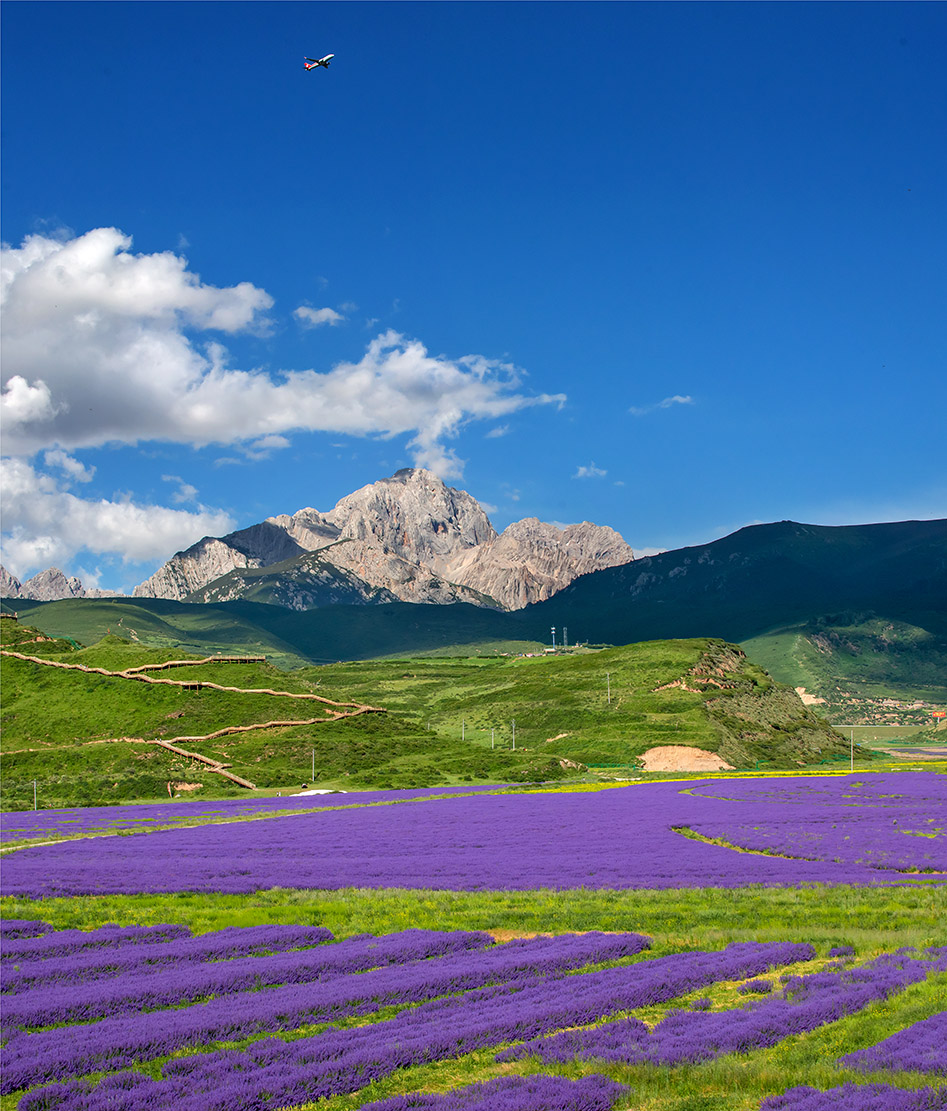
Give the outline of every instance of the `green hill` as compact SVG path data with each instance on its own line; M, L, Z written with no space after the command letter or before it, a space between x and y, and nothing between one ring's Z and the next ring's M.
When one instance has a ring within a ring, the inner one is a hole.
M947 635L947 520L839 527L803 525L790 522L751 526L710 544L667 552L583 577L540 606L544 623L567 623L580 637L624 643L634 639L712 635L737 642L828 614L871 612L882 619L906 622L939 636Z
M947 520L829 528L785 522L748 527L713 543L669 552L584 576L547 601L511 613L466 605L333 605L302 612L246 600L192 604L137 598L8 603L46 633L93 644L111 631L142 643L202 653L217 650L263 654L283 667L388 656L457 651L466 653L549 643L550 626L569 631L569 641L620 644L667 638L712 637L745 644L750 655L787 682L829 699L837 687L861 700L887 697L947 704Z
M628 776L648 749L672 744L714 752L736 767L796 766L845 757L847 743L733 646L710 640L666 641L557 656L492 655L353 662L281 672L267 662L213 660L158 670L156 666L183 656L170 648L148 648L111 635L82 650L4 619L2 801L6 809L32 806L34 783L41 806L84 805L191 793L218 796L246 792L226 774L273 794L311 780L329 788L390 787L563 779L599 767L599 774ZM316 695L342 705L275 694ZM385 712L356 712L359 705Z

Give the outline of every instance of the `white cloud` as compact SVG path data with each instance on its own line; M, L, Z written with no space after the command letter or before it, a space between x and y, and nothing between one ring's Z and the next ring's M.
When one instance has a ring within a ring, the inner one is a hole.
M222 535L232 530L236 522L226 513L202 508L197 512L138 504L129 499L82 499L62 489L54 477L39 471L22 459L6 459L1 462L4 505L3 565L21 579L51 565L66 566L77 553L84 550L99 555L117 554L125 560L140 562L167 558L168 553L186 548L204 535Z
M180 476L172 475L162 475L162 480L166 482L177 484L178 488L172 496L172 501L177 504L182 504L190 502L196 502L198 493L198 489L191 484L185 482Z
M304 327L314 328L326 325L335 325L343 321L346 317L329 307L317 309L307 306L299 306L294 311L293 315Z
M228 368L226 350L216 342L199 346L192 337L193 330L237 331L264 327L272 298L246 281L228 289L204 285L181 258L170 253L132 255L130 238L106 227L69 240L30 236L21 247L2 249L5 390L3 397L7 453L25 456L53 447L69 450L106 444L161 440L194 445L250 443L250 452L282 446L269 438L300 430L387 437L405 434L416 464L429 467L445 477L459 477L463 463L446 444L470 421L501 418L525 407L564 402L564 395L528 395L518 392L521 378L513 366L474 355L454 359L430 355L422 344L391 330L372 341L359 361L339 363L331 371L291 370L278 375Z
M12 375L5 384L2 399L2 412L7 422L11 422L15 425L27 425L33 422L50 421L56 414L49 388L43 380L39 379L30 385L21 375Z
M486 433L485 438L500 438L508 434L510 430L510 426L506 424L501 426L497 426L491 429Z
M651 405L642 407L630 407L628 411L635 416L642 416L659 409L667 409L677 404L689 405L694 404L692 396L673 395Z
M60 449L45 451L44 460L46 467L60 467L70 480L86 483L93 479L96 468L87 466Z
M572 477L577 479L588 478L595 478L607 476L607 470L599 468L593 462L588 466L579 466L576 472Z

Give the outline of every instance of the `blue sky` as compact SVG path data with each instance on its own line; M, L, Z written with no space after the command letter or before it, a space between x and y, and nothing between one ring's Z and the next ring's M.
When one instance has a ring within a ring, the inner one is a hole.
M22 578L53 563L93 585L126 590L194 540L307 506L327 511L342 495L407 465L428 465L485 503L498 529L522 517L610 524L640 551L709 541L751 522L787 519L832 524L947 516L945 327L947 6L942 4L490 3L31 3L9 0L2 6L4 565ZM336 53L330 69L305 72L302 57Z

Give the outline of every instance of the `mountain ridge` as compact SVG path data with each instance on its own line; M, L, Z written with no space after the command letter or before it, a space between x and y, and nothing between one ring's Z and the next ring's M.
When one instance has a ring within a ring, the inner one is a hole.
M220 537L205 537L171 557L148 579L134 588L131 596L191 602L231 601L246 597L299 610L334 604L379 604L395 600L439 604L468 603L480 607L511 611L552 596L581 574L634 560L634 551L614 529L586 522L561 527L530 518L514 523L498 535L481 504L468 492L450 487L428 470L407 468L342 497L327 514L310 507L272 517ZM103 593L84 590L81 583L51 568L30 582L43 582L27 593L13 576L2 570L0 594L46 601L77 597L100 597Z

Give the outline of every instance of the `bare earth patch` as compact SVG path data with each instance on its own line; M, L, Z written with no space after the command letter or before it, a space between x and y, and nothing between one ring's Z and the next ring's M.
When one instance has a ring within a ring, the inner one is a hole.
M732 766L715 753L693 747L677 745L657 746L646 751L640 758L646 771L700 771L733 770Z
M825 699L816 696L808 693L804 687L796 687L795 691L805 706L811 706L825 703Z

